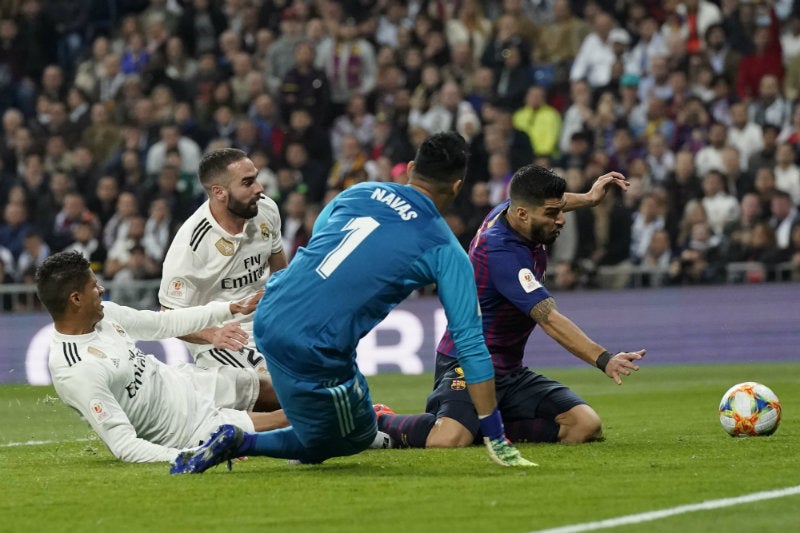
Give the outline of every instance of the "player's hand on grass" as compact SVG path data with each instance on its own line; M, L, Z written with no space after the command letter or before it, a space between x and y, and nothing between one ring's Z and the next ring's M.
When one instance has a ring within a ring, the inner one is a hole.
M235 351L239 351L246 345L248 338L248 334L243 330L238 322L231 322L215 330L212 337L212 343L216 349L227 349Z
M628 376L634 371L638 371L639 367L636 362L644 357L647 349L643 349L635 352L620 352L609 359L604 371L606 375L612 378L618 385L622 384L621 376Z
M494 439L490 439L484 436L484 442L490 457L493 461L502 466L525 467L538 466L538 464L530 461L521 456L520 452L504 437Z
M231 302L230 307L231 314L236 314L238 313L246 315L254 312L261 298L264 294L264 288L252 294L237 301Z

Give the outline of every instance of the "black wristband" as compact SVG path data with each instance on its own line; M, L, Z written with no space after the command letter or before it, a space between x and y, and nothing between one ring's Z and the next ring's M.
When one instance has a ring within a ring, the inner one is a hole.
M608 363L613 356L607 351L603 351L598 357L595 363L597 367L602 371L605 372Z

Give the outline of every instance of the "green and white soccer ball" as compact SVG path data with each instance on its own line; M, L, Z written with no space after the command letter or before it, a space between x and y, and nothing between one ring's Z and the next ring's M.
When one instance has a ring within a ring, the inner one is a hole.
M722 427L732 436L744 437L749 436L765 436L773 434L778 428L781 417L781 405L777 396L765 385L755 382L743 382L733 386L723 395L719 407L719 416Z

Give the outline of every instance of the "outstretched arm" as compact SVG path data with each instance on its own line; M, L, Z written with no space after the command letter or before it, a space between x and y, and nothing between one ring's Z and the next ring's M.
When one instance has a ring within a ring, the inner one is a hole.
M594 183L589 191L585 193L565 193L564 197L566 201L563 211L566 212L585 207L593 207L599 204L605 197L610 187L614 186L618 187L623 191L627 191L629 184L624 175L618 172L613 171L599 177Z
M573 322L567 317L559 312L553 298L547 298L535 306L530 313L531 318L552 338L571 353L582 360L603 370L606 375L614 380L618 384L622 384L621 375L630 375L632 371L636 371L640 368L635 362L643 357L647 350L641 350L637 352L620 352L610 358L605 349L590 338Z

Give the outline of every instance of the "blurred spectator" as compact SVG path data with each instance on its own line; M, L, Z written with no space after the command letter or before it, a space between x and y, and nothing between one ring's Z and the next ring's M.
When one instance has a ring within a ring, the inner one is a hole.
M157 308L157 291L152 288L135 287L134 283L141 280L152 279L154 275L153 261L146 255L144 247L140 244L134 244L130 248L125 265L117 271L114 277L115 284L113 292L116 303L137 309L147 309L152 310Z
M330 132L322 128L308 110L301 107L292 111L287 129L284 133L284 140L287 145L291 143L300 142L305 148L309 158L315 162L325 173L329 168L333 160Z
M290 174L294 173L297 179L296 183L290 187L292 191L300 184L307 195L308 202L321 202L325 194L326 184L328 184L328 179L334 177L333 173L329 174L317 161L310 158L305 145L299 142L291 142L286 146L285 158ZM360 153L360 146L357 139L351 137L351 141L345 141L343 145L353 157L357 157L356 152ZM352 162L349 158L336 169L350 168ZM282 176L279 171L279 185ZM364 164L367 158L364 156Z
M305 214L307 206L306 198L304 194L296 192L290 192L283 205L282 214L283 214L281 226L282 232L283 248L287 256L287 260L291 261L296 249L294 245L295 239L303 226L305 219Z
M595 15L592 25L593 31L584 38L579 51L571 68L569 80L576 81L584 78L594 90L600 89L606 86L611 82L612 68L617 59L612 45L611 32L614 27L614 20L608 13L601 11Z
M772 199L777 190L774 173L774 168L769 166L762 166L755 171L753 190L759 197L762 209L764 213L770 213Z
M83 132L81 136L81 144L91 151L94 160L101 164L108 160L119 147L123 140L123 137L119 127L111 122L106 104L100 103L96 103L91 106L90 119L90 125Z
M145 223L144 235L142 239L142 244L147 256L159 263L163 261L166 252L174 234L173 218L177 214L171 210L170 205L169 198L165 197L156 197L149 203L149 215Z
M578 54L582 43L590 31L589 25L583 20L573 15L570 0L554 0L553 5L553 23L542 25L541 34L536 44L533 48L533 59L538 67L552 70L552 82L554 87L563 88L568 84L570 67L573 61Z
M15 271L17 276L16 282L21 283L26 283L26 277L29 277L33 271L41 265L51 252L49 247L42 236L34 230L30 230L24 235L23 242L23 249L17 260Z
M630 259L635 264L641 264L647 254L654 233L664 229L665 225L665 219L663 213L663 208L660 204L656 196L652 194L645 194L642 198L638 208L633 214L630 234L631 238Z
M510 13L504 13L495 22L495 26L491 38L484 49L480 62L482 66L490 68L495 74L495 78L503 67L504 61L504 51L513 45L530 47L530 40L524 37L520 31L519 24L522 19Z
M679 237L679 226L687 205L691 200L699 198L701 193L701 183L695 171L692 154L689 150L680 150L675 156L675 170L668 175L665 185L669 200L667 211L667 228L671 235L673 244L677 244Z
M703 47L703 37L710 26L722 22L722 14L719 8L716 4L706 0L686 0L678 3L676 10L682 19L682 24L681 33L686 36L686 49L687 53L692 54L700 52Z
M727 128L724 124L715 122L710 125L708 133L708 144L699 150L695 157L695 166L698 174L704 176L711 170L722 170L723 166L722 161L724 149L727 143Z
M753 190L753 175L742 168L738 149L728 144L722 151L722 170L726 183L726 187L728 191L739 199L746 193Z
M138 214L130 217L125 228L125 233L115 240L113 244L108 250L108 255L103 267L103 274L106 279L113 279L117 273L128 265L132 251L135 246L140 246L144 250L144 242L146 219ZM160 265L154 258L147 256L145 262L147 271L152 278L160 272Z
M536 82L531 70L526 48L521 43L511 42L507 48L503 50L503 63L495 75L496 82L494 88L494 92L502 105L513 108L519 108L523 103L526 92L531 85ZM546 84L551 84L549 79Z
M761 127L749 119L747 104L743 102L739 102L731 105L731 115L732 123L729 128L728 133L728 143L737 148L739 152L741 163L743 168L747 169L749 160L751 155L759 150L763 147L763 133Z
M547 104L545 88L537 86L532 86L527 91L525 99L525 105L513 114L513 126L528 135L534 153L538 156L554 157L557 153L559 136L561 128L561 116L553 107Z
M770 204L770 213L769 224L775 231L776 244L778 248L785 249L789 246L792 227L800 221L797 208L793 203L790 195L784 191L780 190L776 190L772 196Z
M753 192L744 194L739 203L739 210L740 216L735 220L728 222L723 229L724 256L727 262L736 262L746 260L746 250L751 243L755 226L760 223L764 223L764 218L759 197Z
M669 266L672 261L672 253L669 235L665 229L658 229L652 233L647 251L641 261L640 265L645 271L641 285L655 287L663 285L667 282Z
M287 7L281 12L279 37L269 47L267 51L267 59L269 64L270 86L278 87L291 68L295 66L296 56L295 49L303 38L303 22L300 12L294 7Z
M63 251L76 251L80 253L90 262L92 270L98 274L102 272L102 266L106 258L106 251L97 237L97 227L89 220L84 221L80 221L73 225L72 232L72 243L67 246Z
M670 173L674 171L675 165L675 155L668 147L664 135L657 131L648 136L647 143L646 161L651 178L656 185L664 186Z
M707 216L707 221L715 235L721 235L725 226L729 223L739 218L740 214L737 200L734 196L728 193L725 188L725 182L724 177L719 170L713 169L705 174L702 182L703 196L701 201Z
M326 74L321 69L315 68L315 48L309 40L302 40L295 43L294 54L294 65L286 72L281 81L280 90L281 114L284 122L288 122L291 112L298 107L304 107L323 126L327 126L333 118L328 116L328 106L330 99L330 88Z
M187 2L177 24L176 34L186 46L187 53L192 56L199 56L207 52L213 52L217 44L217 39L227 26L227 21L223 12L217 7L217 3L210 0L192 0Z
M456 17L447 19L445 23L445 33L448 44L452 48L460 44L466 43L470 45L474 59L479 62L491 33L491 22L484 16L482 3L477 0L464 0L461 4Z
M409 119L411 126L418 126L423 128L430 134L447 131L455 131L459 119L465 115L475 115L475 111L469 103L463 99L459 86L455 82L449 81L444 83L435 95L429 109L425 111L416 108L412 109Z
M371 43L358 35L358 27L354 18L348 17L339 26L332 37L328 37L320 43L317 51L316 66L325 72L331 87L331 101L334 106L334 113L338 115L344 108L349 97L353 94L367 95L376 85L377 68L374 48Z
M759 92L758 97L751 102L748 110L750 120L755 123L763 127L767 124L772 124L777 126L781 130L789 126L791 122L791 103L782 97L780 93L780 86L778 78L770 73L762 77L759 83Z
M788 193L791 197L793 202L796 206L800 204L800 169L795 162L796 155L792 146L787 143L783 143L778 146L776 153L776 163L774 171L776 187L781 190Z
M674 258L670 267L670 279L671 283L688 284L708 284L720 281L723 273L720 249L720 238L716 236L707 222L697 221L690 226L688 236L683 242L679 254Z
M47 241L50 249L56 252L61 251L74 241L74 228L77 224L85 222L93 226L94 231L99 231L100 227L99 221L95 215L87 209L82 195L74 192L68 192L64 197L63 204L55 216L53 224Z
M742 58L739 65L737 84L737 93L740 98L747 100L759 97L759 87L761 79L768 74L774 75L779 81L783 79L784 73L779 35L779 23L774 11L770 8L769 17L763 22L757 20L755 29L752 34L754 47L752 53L749 53Z
M776 163L776 158L778 143L777 141L780 131L778 127L772 124L765 124L762 128L762 137L759 149L751 153L747 163L747 169L751 172L755 169L765 166L774 167Z
M163 166L167 151L173 149L177 149L181 156L182 166L180 170L191 173L195 173L199 166L200 158L202 154L200 148L195 141L182 135L177 125L173 124L165 124L161 126L161 133L160 140L151 146L147 153L145 170L148 176L156 175Z
M363 147L367 148L371 147L375 127L376 119L374 115L367 110L367 103L363 96L357 94L350 97L348 101L346 110L344 114L339 116L334 122L330 133L331 139L331 143L334 153L338 153L342 150L343 139L347 136L355 136Z
M26 235L33 231L34 227L28 218L28 210L24 203L14 202L9 201L3 208L3 222L0 226L0 245L11 253L15 260L19 257L24 248L24 240Z

